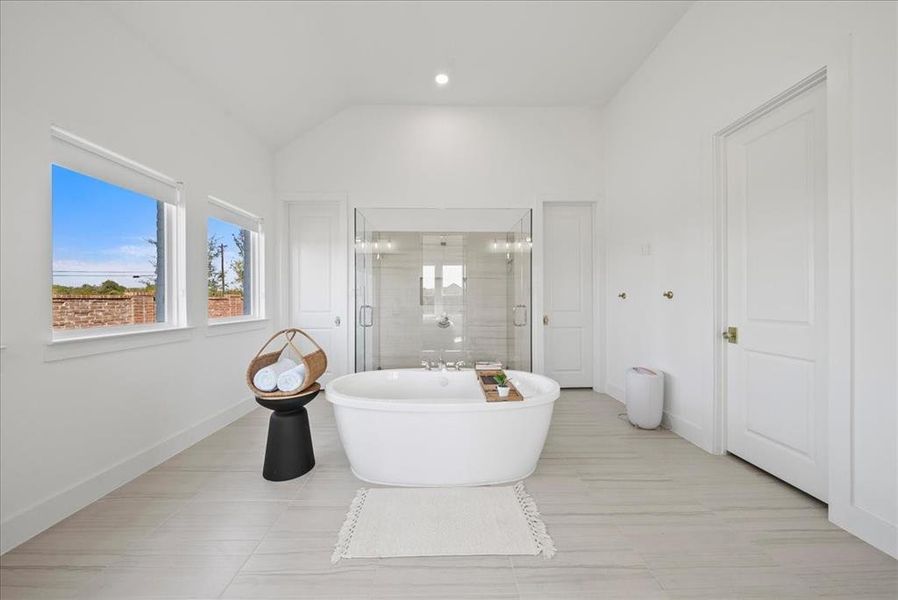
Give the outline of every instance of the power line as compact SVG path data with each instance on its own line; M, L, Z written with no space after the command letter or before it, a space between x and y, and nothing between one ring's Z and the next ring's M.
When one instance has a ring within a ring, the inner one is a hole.
M142 276L156 275L156 272L145 272L147 273L131 271L104 271L70 270L66 270L64 271L53 271L53 275L132 275L134 274Z

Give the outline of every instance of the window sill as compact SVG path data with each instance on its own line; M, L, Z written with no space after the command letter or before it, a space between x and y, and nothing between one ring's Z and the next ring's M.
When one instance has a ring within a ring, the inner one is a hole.
M50 362L106 353L116 352L139 348L185 341L191 338L194 328L189 326L181 327L162 327L146 329L128 330L122 330L106 333L86 334L58 337L49 342L45 348L44 357L44 362Z
M249 317L243 318L233 318L214 320L210 320L207 327L206 336L212 336L227 335L262 329L267 327L271 320L267 318Z

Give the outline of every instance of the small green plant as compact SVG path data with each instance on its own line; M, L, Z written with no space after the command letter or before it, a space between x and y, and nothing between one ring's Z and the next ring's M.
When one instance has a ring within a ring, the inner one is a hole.
M503 387L507 387L507 376L503 373L499 373L493 377L495 382L496 382L497 386Z

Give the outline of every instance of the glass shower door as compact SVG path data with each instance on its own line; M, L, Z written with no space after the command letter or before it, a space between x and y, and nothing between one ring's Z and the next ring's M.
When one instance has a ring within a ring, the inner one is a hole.
M375 352L376 348L374 296L375 288L375 275L373 261L373 234L370 230L366 220L360 211L355 210L355 236L354 240L355 264L355 371L360 372L377 368Z

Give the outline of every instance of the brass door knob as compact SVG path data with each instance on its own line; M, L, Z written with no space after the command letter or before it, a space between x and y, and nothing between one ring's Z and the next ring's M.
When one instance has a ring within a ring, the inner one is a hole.
M621 299L626 299L627 297L627 296L626 292L622 292L618 294L618 297Z
M668 299L672 299L674 295L672 291L668 290L662 294L662 296Z
M722 337L730 344L738 344L738 327L728 327L728 329L722 333Z

